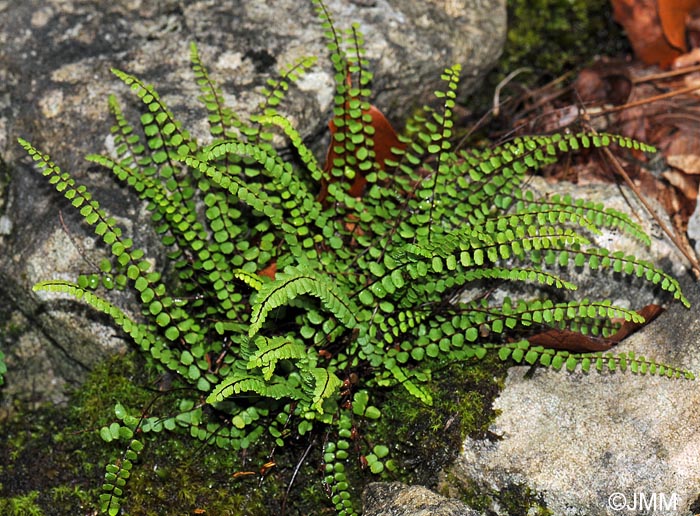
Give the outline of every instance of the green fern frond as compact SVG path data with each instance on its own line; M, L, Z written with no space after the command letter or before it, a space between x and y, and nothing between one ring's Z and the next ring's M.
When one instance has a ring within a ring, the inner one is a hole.
M253 117L252 119L263 126L275 126L281 129L301 159L312 180L317 182L321 180L322 176L322 171L313 153L304 143L301 136L288 119L280 115L277 114L273 115L266 115Z
M570 253L565 254L557 253L551 249L542 254L546 264L551 265L558 261L560 265L566 266L571 258L577 266L587 263L592 270L602 270L611 269L613 272L643 278L650 283L658 286L663 290L669 293L687 307L691 305L683 294L678 281L669 274L645 260L639 259L632 255L626 255L620 251L611 252L604 248L589 248L585 249L575 249Z
M263 371L263 377L266 381L270 380L274 372L277 362L281 360L292 359L300 360L306 358L308 353L306 346L299 342L284 336L277 336L269 338L259 335L257 335L254 340L258 350L250 357L247 367L248 369L259 368Z
M264 283L262 277L258 275L241 269L238 269L233 272L234 279L235 278L242 282L254 290L259 291L262 287Z
M248 185L242 180L227 173L219 167L211 165L193 156L188 155L181 159L189 166L199 171L209 178L219 187L223 189L242 202L248 205L255 210L259 211L271 220L274 224L278 226L282 224L282 212L271 202L266 193L260 190L258 185Z
M100 436L107 443L114 441L127 441L128 445L117 460L110 461L105 467L104 481L99 499L101 512L114 516L120 513L126 485L134 465L144 448L143 441L134 438L135 431L141 420L126 413L123 406L118 403L114 410L122 423L116 422L100 429Z
M247 143L232 141L227 141L208 148L206 152L207 160L211 161L226 155L246 156L260 164L268 177L272 182L266 187L269 191L268 204L277 193L283 202L281 207L290 214L278 224L290 237L296 238L297 228L320 217L321 207L306 185L297 177L296 172L290 163L283 161L273 149L266 149ZM214 181L219 182L211 176Z
M461 172L454 176L453 184L463 190L460 198L468 202L470 222L477 223L492 214L496 198L510 198L519 196L518 187L528 171L534 172L545 165L556 162L557 156L562 153L581 148L608 146L614 144L624 147L638 148L647 152L654 152L654 148L632 139L608 134L578 133L580 134L557 134L549 136L537 136L519 137L494 149L461 151L459 155L462 161L455 168Z
M276 279L263 285L257 293L251 309L250 324L248 334L250 338L256 335L261 329L268 315L272 310L288 303L297 297L303 295L309 295L319 298L323 306L342 324L348 328L354 327L356 323L355 314L357 309L352 301L342 294L343 290L335 284L332 278L303 268L288 268L285 272L277 274Z
M148 143L149 148L154 151L153 157L154 163L161 164L167 162L170 158L168 149L173 149L180 155L185 155L193 151L196 147L196 143L191 140L188 132L182 129L182 124L177 121L151 85L146 85L139 78L112 67L111 71L131 89L147 108L148 112L142 115L141 120L146 137L149 138Z
M237 372L221 381L211 392L205 401L209 404L213 404L218 403L245 393L254 393L262 397L267 397L275 399L289 398L292 399L300 399L304 396L301 391L297 389L292 385L281 382L268 383L263 377L252 374L246 374Z
M193 72L201 93L200 99L207 110L210 133L214 138L221 139L233 138L244 125L237 115L228 107L224 104L223 93L220 88L210 76L208 71L202 62L196 45L193 41L190 45L190 59Z
M600 228L607 227L613 229L619 229L632 236L646 245L651 245L651 240L642 227L636 223L626 214L611 208L605 208L603 204L581 199L574 199L569 195L561 196L557 194L550 196L534 199L531 192L527 191L523 200L517 201L514 207L516 213L520 215L526 214L537 217L539 223L563 224L570 223L583 225L589 231L599 234Z
M236 374L225 379L215 387L206 399L207 403L212 404L222 401L235 395L247 392L254 392L258 394L263 394L266 390L266 383L263 378L250 374Z
M212 257L211 248L208 244L208 233L198 220L192 204L183 202L177 192L170 193L161 183L152 177L141 174L137 169L125 168L118 164L108 157L96 155L87 155L86 160L99 164L112 171L119 180L126 182L150 202L148 207L158 215L154 219L165 223L157 229L165 246L177 248L177 252L169 254L171 259L184 256L194 256L200 258L190 263L194 268L203 272L215 269L217 272L207 272L204 277L209 280L208 284L217 296L227 297L233 293L233 284L220 280L222 276L234 275L224 254ZM181 276L181 280L186 286L186 290L194 290L197 285L189 278ZM183 263L178 261L176 267L182 267ZM132 273L131 279L136 279Z
M36 291L43 291L67 294L83 300L95 309L109 316L114 322L121 329L144 351L148 353L170 370L177 371L181 368L181 362L178 354L167 349L166 341L158 336L156 327L136 322L129 317L120 309L108 301L74 283L62 280L52 280L37 283L32 289ZM164 336L171 341L176 340L179 336L179 330L173 325L164 329Z
M410 379L403 368L397 364L394 360L389 360L384 365L395 381L402 386L412 395L430 407L433 402L432 397L426 390ZM384 382L379 381L380 385Z
M622 353L606 352L584 353L574 353L535 346L531 346L527 341L520 341L500 347L498 355L503 360L512 360L517 363L538 364L557 370L564 368L571 372L575 371L578 367L584 372L588 372L592 369L602 372L606 371L613 372L617 370L624 372L628 370L636 374L645 374L663 376L676 379L681 378L694 381L695 377L691 371L661 363L642 356L637 356L634 352Z
M155 292L164 289L159 282L160 276L156 273L149 273L151 265L148 261L143 259L145 253L139 249L131 250L134 242L129 238L122 238L122 229L116 226L116 221L108 215L93 198L85 186L76 184L69 173L64 173L53 163L48 155L44 155L24 140L20 138L19 142L42 170L43 175L47 176L58 192L62 193L80 213L87 224L94 227L94 231L110 249L115 258L121 266L127 268L126 276L133 281L140 280L141 292L147 289L153 292L156 297L163 295Z
M325 368L313 368L302 372L303 377L307 386L310 386L311 402L311 408L319 413L324 413L323 405L324 401L336 395L343 383L334 373Z
M259 107L259 111L265 116L270 116L277 113L277 106L283 101L291 83L298 81L303 75L317 63L317 56L301 56L281 69L278 78L271 78L267 80L267 86L259 91L264 98Z
M112 127L111 131L114 137L115 152L119 161L119 165L126 168L139 168L145 171L150 170L153 165L150 154L146 153L146 147L138 134L126 118L123 113L115 95L111 94L108 98L108 104L109 110L115 120L116 124Z

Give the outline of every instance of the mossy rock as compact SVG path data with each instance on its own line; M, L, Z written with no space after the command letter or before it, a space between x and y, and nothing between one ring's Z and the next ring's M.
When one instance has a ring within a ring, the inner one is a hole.
M150 373L136 354L111 357L93 371L84 385L72 393L67 404L59 406L46 405L39 410L25 410L17 406L17 413L0 427L4 439L0 451L0 506L3 514L61 515L96 511L106 463L121 452L118 446L101 441L97 430L113 421L113 406L117 400L128 400L132 407L143 407L145 411L164 410L168 405L167 379ZM317 468L322 461L318 442L300 463L308 444L299 438L274 453L279 464L301 464L293 485L288 489L293 471L289 468L271 469L263 481L256 472L274 446L263 443L247 452L234 454L202 445L193 446L189 436L172 433L162 433L145 440L146 447L130 480L124 506L126 511L146 515L174 511L190 514L200 508L208 514L232 514L263 515L279 512L284 504L289 514L332 514ZM400 467L389 479L436 485L439 470L458 454L464 435L484 436L491 419L490 401L497 393L506 369L504 364L487 359L474 365L454 364L436 372L431 388L436 404L429 408L400 388L384 392L383 417L375 426L362 429L368 439L387 443ZM365 484L377 480L376 476L361 470L358 462L354 467L358 483L352 489L359 496Z

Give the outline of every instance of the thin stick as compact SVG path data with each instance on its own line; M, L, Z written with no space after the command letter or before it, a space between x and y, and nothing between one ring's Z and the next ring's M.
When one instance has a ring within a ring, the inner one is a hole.
M589 117L606 115L647 104L657 101L692 92L700 89L700 83L651 97L631 102L618 106L603 109L595 113L591 113Z
M688 74L693 72L700 71L700 65L691 66L665 72L658 73L645 76L637 77L632 77L632 83L636 84L675 77L681 75Z
M289 483L286 490L284 498L282 502L281 512L281 516L285 516L286 512L286 503L293 484L304 461L315 443L315 437L309 444L306 449L302 456L296 465Z
M506 76L496 87L494 92L492 113L494 117L498 117L500 110L500 93L503 87L504 87L514 78L518 75L525 72L530 72L533 70L528 67L522 67L515 70Z

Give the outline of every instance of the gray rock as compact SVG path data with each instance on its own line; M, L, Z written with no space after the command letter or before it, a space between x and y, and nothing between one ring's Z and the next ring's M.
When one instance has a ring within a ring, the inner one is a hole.
M199 94L189 67L189 42L195 41L214 78L222 85L228 104L245 116L262 100L255 90L284 65L303 55L319 55L319 65L291 90L285 110L311 145L321 153L332 101L332 72L321 30L310 1L282 0L271 2L197 0L193 2L125 0L105 3L76 0L31 0L16 2L0 1L0 239L0 313L7 314L0 336L0 347L7 356L8 367L3 400L24 399L41 400L23 380L21 371L37 370L42 386L56 385L44 399L60 399L61 385L77 382L105 354L126 345L105 319L58 298L45 305L30 289L36 281L58 277L73 278L80 272L91 272L107 251L86 232L77 213L38 174L15 141L20 135L51 155L55 162L90 187L97 199L157 261L162 256L157 241L147 229L148 217L141 204L106 173L84 164L83 155L108 150L110 121L106 106L107 95L115 92L134 122L138 103L110 72L110 67L118 67L154 84L173 112L199 138L206 136L205 113L195 99ZM328 0L327 4L340 30L357 21L365 37L368 58L375 76L373 102L400 126L401 119L430 97L444 68L458 62L465 67L461 93L468 91L500 54L505 35L505 0L352 1ZM22 343L33 343L29 348L43 351L38 355L25 352ZM113 299L124 308L130 306L129 298ZM8 322L22 319L21 325Z
M496 438L489 440L467 439L457 462L443 473L440 491L456 495L466 489L477 489L492 496L494 514L509 514L498 502L501 494L516 490L536 493L542 504L556 515L671 514L689 514L700 493L700 393L696 382L622 373L570 373L514 366L509 372L505 387L493 406L500 414L490 429ZM700 319L697 308L700 298L700 287L689 280L687 274L682 277L684 292L694 306L689 310L676 303L655 321L621 343L613 351L634 353L696 372L700 370ZM655 258L665 259L667 264L676 259L663 251ZM628 289L622 296L629 297L634 293Z
M696 205L696 208L690 218L689 217L687 232L688 236L694 243L694 249L697 254L700 255L700 209L698 209L698 205Z
M378 482L369 484L363 492L363 516L480 516L477 512L458 500L446 498L437 494L422 486L409 486L399 482Z

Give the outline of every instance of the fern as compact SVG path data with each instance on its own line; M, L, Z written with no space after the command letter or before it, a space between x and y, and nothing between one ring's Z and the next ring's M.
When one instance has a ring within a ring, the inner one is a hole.
M7 366L5 361L5 357L4 353L0 352L0 385L1 387L4 383L4 377L7 371Z
M307 349L302 343L290 341L283 337L276 337L269 339L259 336L255 339L258 349L250 358L247 367L250 369L257 367L262 369L264 380L270 380L274 371L276 365L280 360L289 359L304 359L307 353Z
M325 308L346 327L353 328L356 323L354 314L357 310L352 301L342 295L342 290L335 284L331 278L321 276L309 271L290 268L287 272L278 274L275 280L262 286L258 292L253 303L249 331L249 337L254 336L261 328L269 312L275 308L287 304L298 296L306 294L318 297Z
M128 414L124 406L119 403L115 406L115 415L121 422L115 422L100 429L100 436L107 443L114 441L125 441L127 445L119 458L110 462L105 468L105 481L102 486L103 492L100 496L100 507L102 512L114 516L120 514L122 502L124 495L124 489L131 475L132 469L144 447L142 440L134 438L134 434L140 423L139 419Z
M152 86L123 71L113 72L140 99L144 111L137 124L130 123L113 95L107 102L114 119L114 154L87 156L135 191L147 206L169 260L162 276L84 187L25 140L19 141L52 185L71 202L112 254L96 270L73 281L40 282L34 289L72 295L111 317L160 371L172 373L178 398L178 413L134 419L118 404L117 422L99 432L104 440L128 443L120 458L106 466L102 511L115 515L125 503L124 486L143 444L132 432L180 431L227 451L244 450L269 435L279 447L291 436L323 436L323 469L333 505L340 514L357 514L344 469L357 421L377 419L381 411L370 403L372 389L401 386L427 405L433 401L426 385L436 364L452 361L475 361L491 353L507 361L573 371L618 371L691 379L693 373L627 352L574 352L537 346L537 336L550 330L611 344L622 324L643 324L643 315L603 299L578 299L570 270L584 268L596 274L640 278L688 307L677 280L650 262L591 244L603 227L625 232L646 246L651 240L627 214L568 196L535 196L524 183L527 175L577 149L612 146L652 152L652 147L617 135L561 134L520 137L493 149L456 150L452 145L459 66L446 68L436 97L442 108L427 108L410 121L388 160L373 121L379 112L370 104L372 79L358 26L339 31L323 1L313 0L324 30L335 76L331 145L323 167L279 107L295 81L315 64L315 58L301 57L267 82L258 113L245 120L224 104L224 95L192 43L189 53L211 139L201 144L191 137ZM368 445L353 442L373 473L396 469L384 444ZM140 303L141 312L131 319L99 291L130 286ZM293 160L272 145L273 133L285 139L294 152ZM511 296L484 296L484 285L501 288Z

